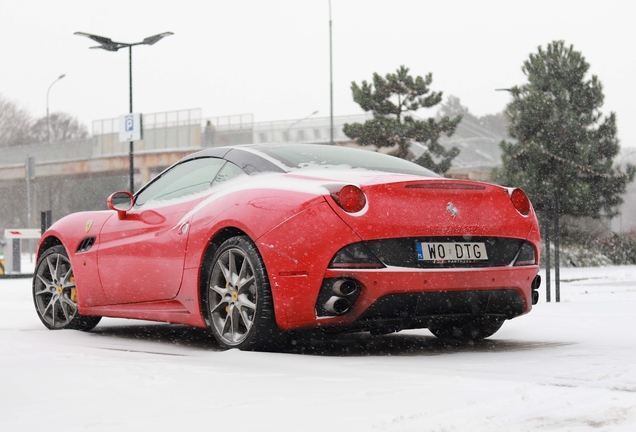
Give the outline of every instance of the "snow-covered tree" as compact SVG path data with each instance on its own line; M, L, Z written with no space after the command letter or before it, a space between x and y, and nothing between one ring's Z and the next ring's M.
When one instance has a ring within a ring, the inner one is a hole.
M510 120L509 134L518 142L501 142L503 166L492 174L496 182L523 188L537 208L541 206L545 196L557 195L563 213L572 215L597 217L604 215L611 217L617 214L617 208L623 201L621 197L625 192L626 185L633 180L636 168L630 165L623 171L613 166L613 162L620 149L617 136L616 115L612 112L605 118L600 111L604 98L601 81L594 75L587 77L589 65L580 52L574 50L573 46L566 47L563 41L554 41L545 48L539 47L537 54L531 54L521 69L529 81L525 84L509 89L513 99L507 106L506 112Z
M360 145L373 145L377 147L397 147L393 154L404 159L412 158L409 148L414 141L421 144L427 149L415 162L438 173L444 173L450 168L452 159L458 155L460 151L455 147L447 151L438 141L442 135L451 136L461 119L461 115L454 118L444 117L439 120L432 118L425 120L416 119L413 113L422 108L431 108L442 101L442 92L431 92L432 74L428 74L425 78L409 76L409 68L402 66L393 74L389 73L384 78L375 72L372 85L364 80L360 86L353 81L351 87L354 101L365 111L372 112L373 118L363 123L345 124L343 129L345 134L356 141Z

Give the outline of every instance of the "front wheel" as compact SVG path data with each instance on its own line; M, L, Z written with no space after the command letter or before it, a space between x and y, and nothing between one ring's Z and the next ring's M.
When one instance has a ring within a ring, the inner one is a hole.
M66 252L63 246L59 245L46 250L41 256L36 266L33 282L33 299L38 316L45 326L50 329L74 329L88 331L94 328L102 317L82 316L78 313L77 294L77 289L72 268Z
M237 236L227 240L219 247L210 264L209 278L203 296L211 330L220 345L225 348L238 348L244 350L257 350L272 349L280 339L280 331L276 325L271 292L264 264L260 254L250 239L245 236Z
M480 316L476 317L443 318L435 320L429 325L429 331L438 338L460 340L480 340L491 336L499 330L503 324L504 320L493 318L486 316Z

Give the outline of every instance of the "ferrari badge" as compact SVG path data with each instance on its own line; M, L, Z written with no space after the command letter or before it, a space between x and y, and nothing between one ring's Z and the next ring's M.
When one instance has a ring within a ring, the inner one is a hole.
M455 218L458 212L457 208L456 208L452 202L448 202L446 209L447 211L451 213L452 217Z

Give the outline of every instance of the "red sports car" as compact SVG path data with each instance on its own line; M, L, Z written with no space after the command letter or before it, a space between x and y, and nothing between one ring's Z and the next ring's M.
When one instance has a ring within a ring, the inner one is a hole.
M56 222L41 238L33 286L34 303L40 319L49 329L92 329L103 316L153 320L209 328L223 348L268 349L291 329L322 328L330 332L368 331L379 334L424 327L440 338L479 339L493 335L505 321L529 312L538 299L540 234L534 209L523 191L480 182L443 178L416 164L380 153L337 146L282 144L212 148L192 154L167 169L135 194L116 192L107 199L110 210L75 213Z

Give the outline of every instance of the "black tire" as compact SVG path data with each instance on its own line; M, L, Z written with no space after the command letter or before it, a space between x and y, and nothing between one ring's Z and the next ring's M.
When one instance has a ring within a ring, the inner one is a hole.
M236 236L227 240L221 245L208 265L208 278L203 295L203 304L209 328L222 348L237 348L243 350L275 350L283 341L282 334L275 321L274 309L270 286L263 260L253 242L246 236Z
M481 316L477 317L442 318L434 320L429 326L429 331L438 338L460 340L480 340L491 336L497 332L503 324L504 320L491 318L486 316Z
M66 251L63 246L59 245L47 249L40 257L35 269L32 287L32 291L35 308L39 318L46 327L52 330L67 329L73 329L85 331L91 331L99 322L102 317L94 316L83 316L79 314L77 302L77 290L71 265Z

